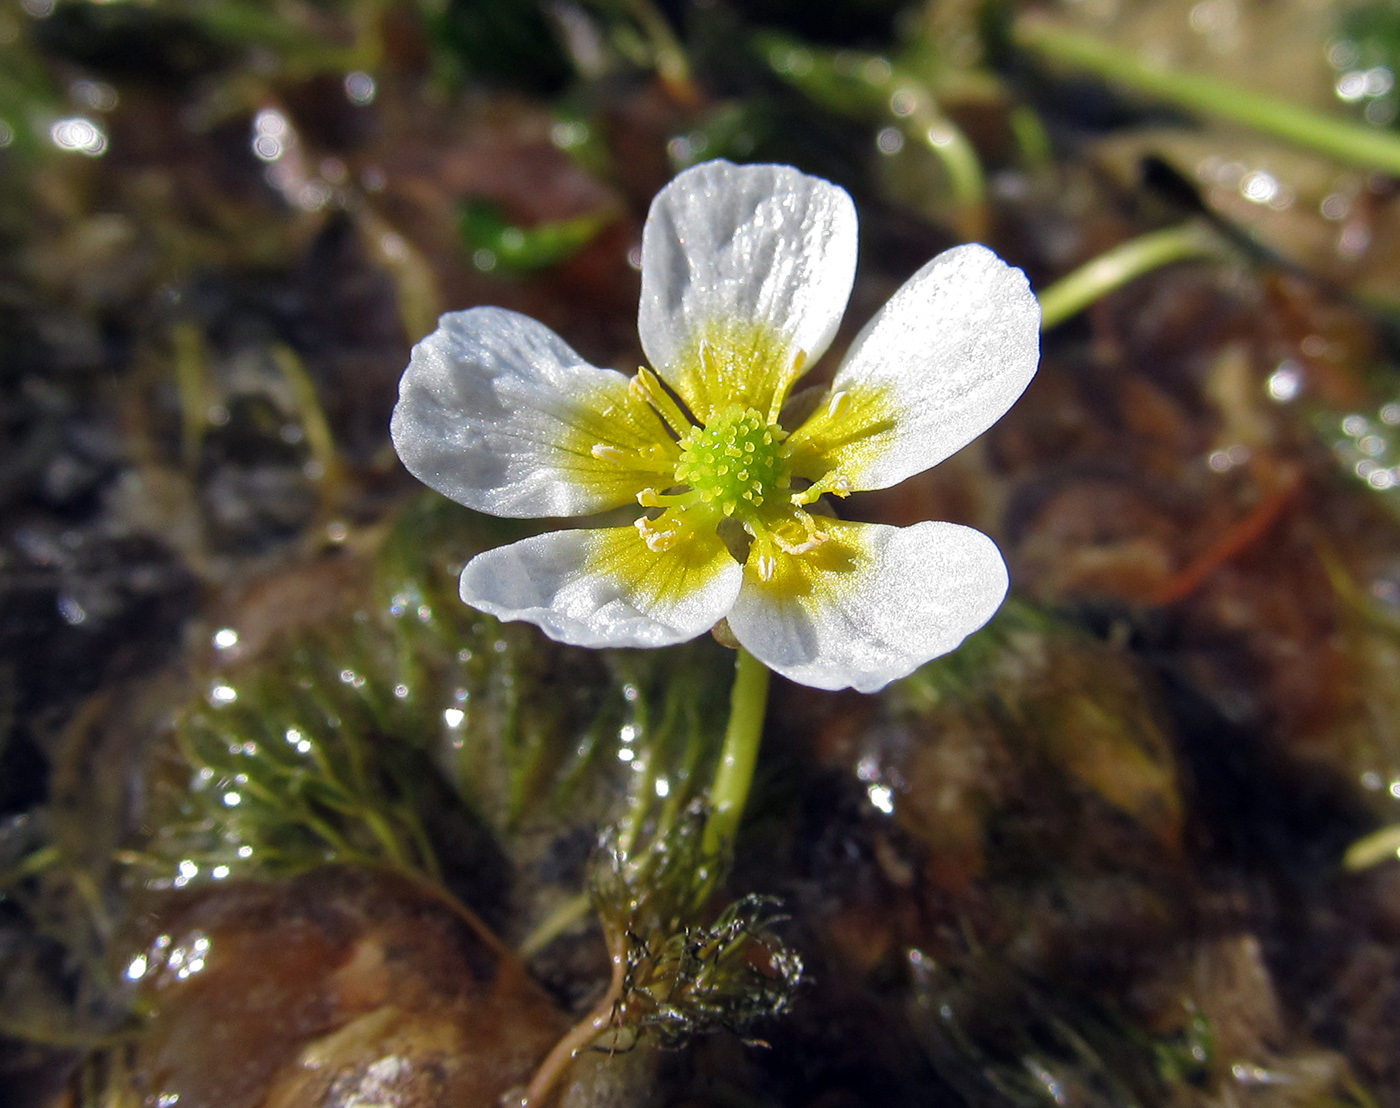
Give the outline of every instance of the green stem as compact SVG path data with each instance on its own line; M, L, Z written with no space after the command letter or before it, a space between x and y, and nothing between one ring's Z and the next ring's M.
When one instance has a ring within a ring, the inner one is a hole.
M0 892L28 878L58 865L62 859L62 853L56 845L49 845L35 850L20 860L18 864L6 871L0 871Z
M910 110L900 121L900 126L909 138L924 145L941 163L948 177L949 188L955 204L959 232L972 241L986 238L988 227L985 175L977 151L965 133L944 114L932 94L917 79L894 71L884 86L886 94L881 101L887 106L894 94L910 98Z
M200 449L205 429L206 414L211 407L207 371L207 356L201 331L193 323L178 323L171 328L170 339L173 350L173 362L180 413L182 459L188 471L193 472L198 463Z
M663 14L651 0L631 0L629 5L643 32L650 41L658 75L669 92L682 104L697 105L702 101L694 81L686 53Z
M981 163L975 148L962 130L942 115L917 113L913 125L905 127L940 160L948 177L950 190L960 213L960 222L966 225L959 228L972 239L984 238L987 232L986 183Z
M586 917L591 907L591 901L587 893L579 893L567 899L558 906L540 923L536 926L518 946L517 953L524 962L532 959L557 938L569 930Z
M1165 264L1196 257L1216 257L1222 253L1222 242L1203 224L1193 222L1148 233L1122 243L1081 266L1039 293L1042 312L1042 329L1049 330L1081 311L1106 294Z
M710 793L711 811L705 828L702 846L707 855L719 855L734 839L751 785L762 733L770 679L770 670L740 646L737 650L735 678L731 695L731 711L720 759Z
M1395 860L1400 853L1400 825L1389 825L1376 830L1352 843L1345 852L1342 863L1344 871L1355 872L1369 868L1388 860Z
M1011 35L1018 47L1052 60L1090 72L1139 93L1155 96L1181 107L1242 125L1355 165L1400 176L1400 136L1284 102L1206 76L1164 69L1117 45L1057 26L1043 17L1029 15L1015 22Z
M1052 169L1054 161L1052 143L1044 124L1035 110L1027 105L1020 105L1010 109L1008 121L1024 162L1031 171L1042 172Z
M272 358L291 390L295 407L307 444L311 460L317 467L318 478L326 489L335 489L341 475L341 468L332 430L313 382L302 360L289 346L277 345L271 348Z

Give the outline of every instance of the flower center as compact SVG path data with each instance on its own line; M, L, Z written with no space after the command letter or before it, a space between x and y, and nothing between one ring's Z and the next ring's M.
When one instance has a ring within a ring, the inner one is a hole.
M774 493L788 488L790 478L779 449L786 434L779 426L767 422L755 409L735 407L715 415L706 427L692 427L680 440L681 455L675 470L676 483L687 485L725 516L748 517Z

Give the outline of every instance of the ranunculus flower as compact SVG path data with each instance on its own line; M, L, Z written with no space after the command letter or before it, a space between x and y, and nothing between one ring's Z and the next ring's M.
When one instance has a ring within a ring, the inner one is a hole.
M658 647L690 639L726 620L734 638L770 669L809 686L873 691L954 647L995 613L1007 589L1006 565L993 541L974 529L941 521L899 527L843 521L821 511L818 498L888 487L943 460L994 424L1024 390L1038 365L1039 307L1023 274L978 244L952 248L921 268L859 333L824 394L790 401L793 384L828 349L852 287L857 251L857 215L845 190L787 167L715 161L679 174L654 200L643 234L640 338L652 367L631 376L586 364L561 338L531 318L490 306L447 314L413 352L392 422L393 442L409 471L448 497L479 511L510 517L580 516L637 504L634 524L553 531L479 554L461 573L463 601L505 620L529 620L559 641L585 646Z

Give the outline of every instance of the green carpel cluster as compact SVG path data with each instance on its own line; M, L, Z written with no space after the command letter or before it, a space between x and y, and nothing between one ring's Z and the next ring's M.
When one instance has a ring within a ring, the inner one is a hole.
M681 456L674 472L677 482L688 486L725 515L744 517L763 505L767 498L789 487L789 474L780 449L786 434L779 426L769 423L753 408L740 409L736 407L718 415L705 427L693 427L680 439Z

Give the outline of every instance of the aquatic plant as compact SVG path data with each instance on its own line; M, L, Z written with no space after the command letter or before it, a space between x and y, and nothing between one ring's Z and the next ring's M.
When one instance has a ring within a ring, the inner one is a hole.
M670 818L633 854L613 840L592 883L614 968L608 993L546 1059L522 1102L541 1103L573 1055L598 1037L658 1028L667 1040L710 1025L741 1026L758 1013L779 1011L800 974L800 961L761 938L767 903L743 898L707 924L703 913L734 836L753 774L771 670L814 688L875 691L955 647L994 613L1007 591L1007 570L993 541L969 527L930 521L903 528L838 520L823 500L896 484L955 453L999 418L1025 389L1038 363L1040 309L1023 275L977 244L948 250L920 269L856 338L828 388L790 395L835 336L855 274L855 207L842 189L784 166L738 166L717 160L686 170L654 199L643 235L640 335L650 361L632 377L586 364L561 338L530 318L494 307L451 313L414 349L391 424L395 448L412 473L453 500L503 517L582 516L639 505L631 524L549 532L475 555L461 572L462 600L501 619L537 624L552 639L581 646L662 647L711 631L738 648L730 719L712 788L684 818ZM755 943L769 952L767 977L749 967Z
M464 600L501 618L533 621L554 639L586 646L662 646L692 638L725 620L730 634L769 669L813 687L873 691L954 647L998 607L1008 584L1000 554L986 537L966 527L928 522L903 529L847 522L808 511L824 497L888 487L941 461L988 428L1023 391L1037 365L1039 308L1022 275L978 245L950 250L921 269L857 337L829 388L784 415L792 387L829 346L855 274L855 209L843 190L790 169L712 162L680 174L654 201L643 238L641 336L659 375L644 368L633 378L587 365L557 336L525 317L489 307L451 314L413 352L391 428L399 455L419 479L465 505L504 516L578 516L636 504L646 510L631 525L550 532L476 556L462 572Z

